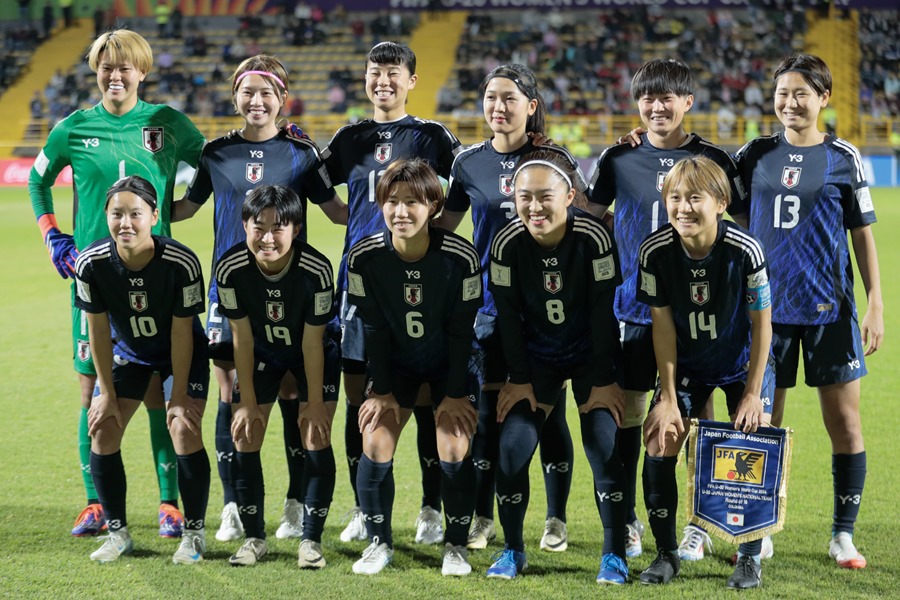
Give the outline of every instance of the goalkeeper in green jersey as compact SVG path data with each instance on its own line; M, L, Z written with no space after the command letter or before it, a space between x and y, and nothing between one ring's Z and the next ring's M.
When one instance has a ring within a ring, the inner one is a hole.
M96 73L102 101L91 109L76 111L53 128L31 171L28 186L33 210L54 266L63 278L74 277L74 264L79 250L108 234L104 209L107 189L120 178L137 175L151 182L159 199L160 218L152 233L170 236L170 214L177 167L180 161L196 167L205 138L185 115L167 106L144 103L138 96L138 87L148 74L153 62L152 50L144 38L131 31L117 30L105 33L94 41L87 57L90 66ZM105 528L105 520L90 474L90 441L87 431L87 414L96 381L96 372L92 362L85 315L72 305L74 365L80 381L82 406L79 424L79 451L88 504L76 521L72 534L76 536L95 535ZM152 447L159 480L161 503L159 515L161 536L180 537L183 519L177 508L177 490L176 457L167 429L161 385L151 383L145 402L148 408ZM51 188L58 175L67 164L72 167L75 194L73 235L60 232L54 212Z

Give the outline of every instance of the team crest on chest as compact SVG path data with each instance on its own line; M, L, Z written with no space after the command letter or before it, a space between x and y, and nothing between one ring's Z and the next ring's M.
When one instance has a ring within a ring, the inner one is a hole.
M284 303L282 302L266 301L266 312L269 319L274 322L280 322L284 317Z
M798 185L801 172L801 167L784 167L781 180L782 184L787 188L793 188Z
M153 153L155 153L163 149L164 145L165 133L163 127L142 127L142 140L144 148Z
M554 294L560 291L563 284L560 271L546 272L546 270L543 274L544 288L549 292Z
M414 307L422 303L422 284L404 284L404 297L406 302Z
M385 163L389 161L391 157L392 153L392 143L378 143L375 147L374 156L375 160L380 163Z
M501 193L507 196L511 196L514 190L512 176L511 174L501 174L499 177L499 188Z
M147 292L129 292L129 303L132 309L138 312L144 312L147 308L148 303L147 298Z
M667 172L657 172L656 189L660 192L662 191L663 185Z
M691 282L690 285L691 298L694 303L699 305L703 305L707 303L709 298L709 283L705 281L703 282Z
M246 163L246 169L245 176L248 182L255 184L259 182L263 177L264 167L264 163Z

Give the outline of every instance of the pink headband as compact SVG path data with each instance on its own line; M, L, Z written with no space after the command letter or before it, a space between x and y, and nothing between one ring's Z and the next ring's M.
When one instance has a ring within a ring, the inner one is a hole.
M250 70L244 72L238 76L235 82L235 87L239 84L241 80L250 75L254 74L269 77L276 81L286 92L287 87L281 79L273 73L267 71L255 70Z

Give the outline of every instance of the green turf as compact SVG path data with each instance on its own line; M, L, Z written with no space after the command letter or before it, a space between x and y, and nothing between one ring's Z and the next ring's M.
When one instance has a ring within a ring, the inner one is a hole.
M397 498L394 513L396 551L394 564L376 578L355 577L349 568L365 545L338 542L342 513L352 506L342 446L343 408L339 408L336 423L338 485L323 544L329 567L320 572L300 572L296 567L296 542L275 540L274 534L286 485L286 470L277 417L263 452L268 489L269 559L253 569L231 569L225 559L237 546L214 541L222 492L213 466L208 559L197 567L174 567L169 560L178 543L156 537L157 490L150 457L146 418L137 415L122 446L129 477L129 517L137 552L113 565L92 565L87 556L99 545L96 540L71 538L67 532L84 499L75 446L79 390L70 364L69 283L61 281L49 262L32 215L25 188L0 188L0 238L5 259L0 274L3 308L0 312L0 364L6 376L0 385L6 446L0 458L0 596L19 597L116 598L245 597L325 598L371 597L566 598L602 594L629 597L720 597L731 568L726 562L734 548L718 541L710 560L685 566L678 582L661 590L632 584L623 589L603 590L595 584L601 531L591 491L590 471L579 446L578 418L570 402L569 417L576 443L575 480L569 505L570 548L560 556L537 551L545 505L539 471L533 468L533 494L525 530L531 568L515 582L488 581L483 575L497 546L470 555L475 573L462 581L440 578L440 549L412 545L420 491L413 430L406 431L396 462ZM900 190L876 189L874 195L880 223L874 226L879 252L887 318L885 347L868 362L870 375L864 379L862 411L870 468L855 541L870 563L862 573L836 569L826 553L832 507L830 451L814 392L802 387L790 393L785 422L795 429L794 464L790 479L787 529L775 537L775 558L764 565L763 587L752 596L771 598L851 598L896 597L900 578L896 500L900 491L894 465L898 450L894 391L899 377L891 374L898 352L900 285L891 275L900 269L900 238L893 229L900 226ZM176 225L175 236L195 249L207 266L211 248L211 210L207 205L191 222ZM309 240L337 263L343 240L343 232L312 207ZM648 532L645 555L630 562L636 572L646 567L652 558L653 544ZM70 214L70 198L58 193L58 214ZM207 413L205 437L211 450L214 417ZM641 501L638 515L647 522Z

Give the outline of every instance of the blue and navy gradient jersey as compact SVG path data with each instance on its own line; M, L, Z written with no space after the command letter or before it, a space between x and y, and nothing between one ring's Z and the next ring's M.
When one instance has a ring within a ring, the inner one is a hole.
M334 185L345 183L348 188L349 216L342 259L337 279L339 291L346 289L346 259L350 248L362 239L383 229L385 225L382 213L375 199L375 191L377 180L394 160L401 158L419 158L427 161L439 176L447 179L460 142L448 129L438 122L425 120L407 115L395 121L379 122L370 119L340 128L322 153L331 180Z
M732 202L729 208L729 214L738 215L746 212L745 193L734 162L727 152L693 134L679 147L674 149L660 149L652 146L645 134L640 145L634 148L627 143L611 146L601 154L592 178L591 202L608 207L615 201L614 229L623 271L623 283L617 292L615 308L617 319L642 326L650 324L649 308L635 300L637 281L637 254L640 244L649 234L668 223L667 212L661 194L663 180L670 169L681 159L696 155L706 156L722 167L732 185Z
M447 373L447 397L466 397L467 366L471 352L472 329L477 311L482 303L482 279L477 254L469 242L456 234L440 229L430 228L429 246L424 257L412 263L399 258L392 244L391 232L385 230L365 238L354 246L349 253L348 299L358 311L364 325L374 393L381 394L391 393L393 378L406 374L425 375Z
M751 322L748 310L751 304L757 303L762 309L769 305L765 297L758 298L758 294L765 294L768 280L766 260L761 243L744 229L729 221L720 221L716 241L708 255L701 259L690 258L682 246L679 235L672 226L667 224L649 236L639 248L639 282L637 300L647 305L657 307L671 307L676 331L677 362L676 377L707 385L724 385L746 378L751 342Z
M619 349L619 328L613 312L614 291L621 279L617 253L612 233L598 218L569 206L564 239L552 250L543 249L532 236L521 219L513 219L495 236L491 250L490 285L495 299L501 336L511 383L529 383L533 364L563 369L589 364L595 365L594 386L604 386L616 381Z
M293 256L286 270L278 275L268 276L263 274L246 244L240 241L221 257L216 270L220 299L219 312L225 317L235 320L247 317L252 328L255 360L279 368L293 368L303 363L302 340L305 323L313 326L326 325L333 316L333 298L334 292L332 267L327 258L304 241L295 238L292 246Z
M489 140L469 147L458 154L451 170L445 210L464 213L471 207L474 227L473 234L474 245L480 256L485 288L484 305L479 311L488 315L497 316L493 298L488 287L488 268L490 260L490 247L496 233L512 219L517 218L512 177L521 157L537 149L529 140L522 148L510 153L500 153L495 150ZM587 183L576 161L565 148L547 144L539 149L559 152L577 173L579 179L573 183L582 192L587 192Z
M263 142L251 142L235 133L213 140L204 147L196 174L186 193L188 200L199 205L205 204L210 195L214 194L214 236L213 271L221 256L234 245L246 239L241 216L241 208L247 194L260 185L280 185L296 191L303 204L303 226L298 236L303 240L307 239L306 224L307 199L318 205L332 199L335 194L316 145L311 140L291 140L281 131L277 136ZM209 292L210 304L218 303L216 281L211 280Z
M874 223L876 218L859 151L852 144L830 135L824 143L807 147L792 146L781 133L751 141L736 156L741 175L750 192L749 205L749 223L751 232L762 241L771 266L773 299L773 322L784 324L815 325L833 322L839 318L841 303L846 302L854 307L853 276L846 231Z
M204 311L204 287L200 263L193 251L172 239L154 235L155 254L149 263L139 271L131 271L122 262L112 238L101 239L89 245L80 255L76 263L76 306L88 313L107 313L113 331L114 353L130 362L157 367L165 367L171 364L172 343L171 336L173 318L193 317L193 328L196 335L203 338L203 330L197 316Z

